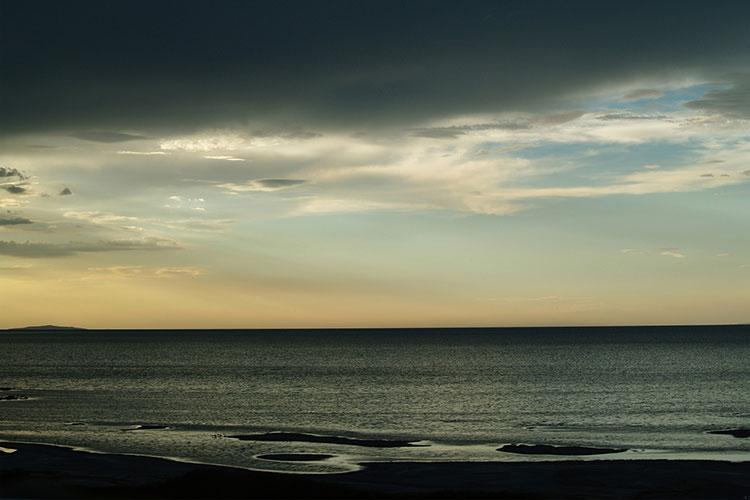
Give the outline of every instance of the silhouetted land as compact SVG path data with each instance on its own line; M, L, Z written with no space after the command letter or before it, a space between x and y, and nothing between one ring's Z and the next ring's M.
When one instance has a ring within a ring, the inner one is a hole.
M638 333L647 339L652 338L659 339L653 335L668 332L676 335L689 334L702 334L718 332L735 332L741 335L750 333L750 324L728 324L724 325L665 325L591 326L491 327L418 327L396 328L285 328L284 332L299 334L316 334L322 332L345 334L365 333L370 334L398 334L406 332L413 334L449 334L470 332L493 334L513 334L520 333L534 335L543 335L547 333L569 333L577 335L579 340L582 335L589 334L594 338L601 340L601 334L613 335ZM94 329L70 326L40 325L33 326L10 328L1 331L13 332L32 331L48 332L63 331L74 331L96 333L119 332L192 332L237 333L241 332L261 334L278 334L280 330L276 329L254 328L160 329Z
M344 474L316 475L271 473L226 467L185 463L149 457L85 453L67 448L30 444L0 443L3 448L18 450L12 453L0 452L0 496L7 498L81 498L86 499L137 498L393 498L529 498L533 499L586 498L618 498L685 499L746 498L750 489L750 464L712 461L666 461L662 460L578 461L523 463L368 463L363 470Z
M32 326L13 328L8 329L7 331L46 331L86 331L86 329L77 327L68 326L46 325L39 325L37 326Z

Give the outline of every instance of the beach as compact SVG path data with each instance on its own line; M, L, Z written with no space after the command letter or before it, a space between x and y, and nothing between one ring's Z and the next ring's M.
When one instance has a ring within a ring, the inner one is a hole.
M4 442L0 442L0 497L5 498L376 498L566 498L743 499L750 495L750 463L690 460L555 461L527 463L476 462L368 463L360 471L337 474L292 474L255 471L246 469L193 463L153 457L96 453L59 446Z

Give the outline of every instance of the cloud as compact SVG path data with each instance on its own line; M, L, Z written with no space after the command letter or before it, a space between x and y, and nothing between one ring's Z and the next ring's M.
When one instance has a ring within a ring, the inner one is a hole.
M27 218L15 216L8 217L4 217L0 216L0 226L7 226L24 225L31 224L34 222Z
M238 161L242 162L246 161L246 159L228 155L207 155L203 158L215 160L234 161Z
M91 243L79 242L57 243L35 242L21 242L0 240L0 255L4 255L16 257L41 258L66 257L82 253L137 251L175 250L181 248L175 241L159 238L146 238L137 240L120 240L100 241Z
M71 134L72 137L86 141L106 143L116 143L147 139L147 137L140 135L117 132L105 131L82 131Z
M9 185L7 186L0 186L1 187L9 193L14 194L23 194L27 192L27 188L17 185Z
M26 264L22 265L0 266L0 273L24 273L29 271L33 266Z
M234 219L203 219L192 218L188 219L166 220L155 220L147 221L168 228L180 230L197 231L223 231L236 222Z
M627 255L648 255L655 256L653 255L672 257L681 259L687 257L677 248L668 247L670 248L661 248L656 251L642 250L630 248L622 249L621 248L620 253Z
M732 118L750 119L750 75L745 74L743 75L735 76L728 87L720 90L715 90L707 93L700 98L686 104L687 107L711 112L716 112Z
M196 277L205 273L202 268L190 266L162 267L155 268L142 266L110 266L108 267L96 267L88 268L90 278L94 277L99 278L131 278L135 277L148 278L167 278L190 277Z
M0 198L0 208L19 208L25 205L24 201L17 198Z
M227 151L231 151L239 149L246 145L246 141L243 137L236 133L230 132L217 132L189 137L185 137L163 140L160 144L161 149L167 151L205 152L218 150Z
M169 202L164 204L164 208L175 209L184 209L202 212L206 212L205 202L205 198L194 198L175 195L173 195L168 198Z
M16 177L21 180L25 180L28 178L21 172L15 168L0 167L0 178Z
M663 120L669 118L667 115L661 114L636 113L630 112L617 112L615 113L608 113L597 116L597 119L602 120Z
M304 184L307 181L300 179L261 179L250 181L244 184L227 183L219 184L218 186L234 192L268 192L291 188L297 186Z
M215 152L222 153L238 151L261 150L297 143L306 142L323 136L317 133L294 131L281 131L271 132L245 131L241 133L235 130L225 129L223 130L210 130L194 134L164 139L160 142L160 149L164 151L205 152ZM206 159L237 161L245 161L245 159L233 155L221 154L204 155Z
M163 267L155 270L155 275L159 277L163 277L167 278L172 277L177 277L181 276L194 277L198 276L204 273L203 269L195 267Z
M622 96L621 101L633 101L647 99L657 99L662 97L665 95L662 91L655 89L636 89L629 92Z
M411 130L411 136L416 137L439 139L454 139L462 135L473 132L478 132L492 130L515 130L528 129L532 126L528 120L520 120L504 123L487 123L471 125L440 127L419 128Z
M404 212L412 211L423 209L435 208L430 206L411 203L384 202L353 199L315 198L306 201L299 206L295 213L297 215L319 215L341 213L351 213L375 211Z
M62 215L66 218L81 220L97 224L104 224L128 222L135 222L139 220L137 217L119 215L110 212L96 211L67 211Z
M670 26L644 19L642 13L623 2L604 9L592 8L590 2L540 2L530 8L479 3L472 8L418 1L389 5L374 4L364 10L349 2L299 5L292 9L285 3L197 5L189 9L175 9L172 4L150 5L148 18L138 5L123 5L113 17L110 5L87 4L47 7L40 16L36 3L14 2L3 10L3 96L18 96L0 101L0 134L34 131L145 130L148 134L229 126L254 117L260 130L270 130L290 122L304 130L373 131L395 125L412 128L432 119L469 113L560 109L561 101L585 91L610 88L614 81L634 95L649 93L656 84L640 83L646 75L657 81L687 74L712 76L736 71L745 64L747 5L735 3L681 5L661 4L652 8L653 19L670 19ZM151 19L173 18L169 37L155 27ZM84 131L86 140L119 141L120 136L93 136ZM115 35L129 25L138 39ZM293 44L279 37L293 27ZM87 64L67 64L71 53Z
M682 259L686 257L685 256L678 248L663 248L661 249L660 250L660 255L665 256Z
M555 113L544 115L534 115L507 117L494 122L444 126L437 126L412 129L410 136L417 137L439 139L454 139L466 134L493 131L509 131L526 130L542 126L551 126L560 125L583 116L584 111L566 111L568 112Z
M73 193L71 189L67 187L65 187L59 192L59 196L65 196L72 195Z
M125 150L116 151L118 155L123 155L146 156L159 156L170 155L171 153L164 151L137 151Z

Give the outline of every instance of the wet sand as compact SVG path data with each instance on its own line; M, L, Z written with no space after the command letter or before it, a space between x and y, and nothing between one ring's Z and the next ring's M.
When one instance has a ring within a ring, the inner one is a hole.
M531 455L547 455L570 456L582 456L621 453L627 451L626 449L606 448L599 448L575 446L540 445L518 444L506 444L496 450L508 453L513 453Z
M467 463L367 463L362 471L328 475L271 473L228 467L187 463L160 458L83 452L67 448L43 445L0 442L1 447L18 451L0 453L0 498L341 498L618 498L689 499L746 498L750 493L750 462L640 460L503 463L499 462Z
M302 433L284 432L276 431L267 433L251 434L230 435L226 437L246 441L283 442L296 442L319 443L349 445L376 448L387 448L410 447L426 446L407 440L370 439Z

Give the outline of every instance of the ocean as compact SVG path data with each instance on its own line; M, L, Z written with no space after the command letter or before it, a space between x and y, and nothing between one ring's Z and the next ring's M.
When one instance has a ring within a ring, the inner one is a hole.
M75 446L97 451L150 455L267 470L321 472L349 471L368 461L499 461L581 459L577 457L517 454L497 450L501 445L519 443L623 449L627 452L590 456L586 459L701 458L750 461L750 440L707 432L750 427L750 327L746 326L702 327L348 330L0 332L0 397L14 393L29 399L0 401L0 439ZM414 446L362 446L358 443L242 440L231 437L275 431L333 437L409 441ZM331 455L327 460L270 460L262 455L293 453Z

